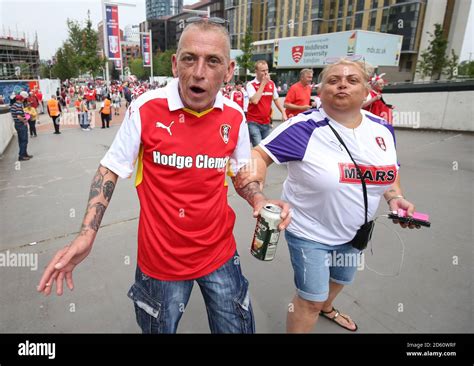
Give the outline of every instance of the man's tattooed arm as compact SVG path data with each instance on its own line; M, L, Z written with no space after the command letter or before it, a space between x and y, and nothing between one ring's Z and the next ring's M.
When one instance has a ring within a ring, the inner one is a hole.
M91 184L88 203L79 236L91 236L94 238L99 228L106 209L111 199L118 177L115 173L100 165L93 179Z
M257 201L267 200L266 199L260 188L260 186L258 182L252 182L241 188L238 187L235 182L235 178L233 177L232 176L232 180L237 193L243 198L254 208Z

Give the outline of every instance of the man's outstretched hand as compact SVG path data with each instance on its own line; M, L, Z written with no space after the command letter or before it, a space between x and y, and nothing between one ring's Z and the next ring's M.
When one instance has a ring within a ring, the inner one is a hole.
M92 248L92 243L79 236L68 245L56 252L56 253L45 269L38 286L37 287L37 291L47 296L52 292L53 285L56 281L56 294L60 297L63 293L63 282L65 279L67 287L72 291L74 287L72 272L77 265L89 254Z

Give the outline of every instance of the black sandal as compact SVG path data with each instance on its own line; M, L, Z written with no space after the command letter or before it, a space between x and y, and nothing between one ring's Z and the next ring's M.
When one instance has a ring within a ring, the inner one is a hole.
M330 311L326 312L322 310L320 311L320 315L332 321L341 327L349 331L355 332L358 328L357 324L351 319L347 316L347 317L341 314L338 310L333 307ZM354 323L355 327L355 329L351 329L346 326L343 325L336 321L336 317L340 316L350 323L350 322ZM335 312L335 316L331 317L326 314L329 314L333 312Z

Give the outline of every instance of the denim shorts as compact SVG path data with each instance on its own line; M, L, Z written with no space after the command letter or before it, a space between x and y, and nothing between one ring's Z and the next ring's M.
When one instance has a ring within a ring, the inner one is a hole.
M341 284L346 285L353 282L357 268L362 262L361 252L357 249L353 248L350 244L334 245L328 245L305 239L297 236L286 230L285 235L288 245L292 264L294 271L294 279L298 295L305 300L317 302L323 302L327 300L329 292L329 280Z
M137 322L143 333L176 333L179 322L187 304L195 281L198 283L205 302L210 329L212 333L255 333L255 327L254 318L249 296L248 282L241 272L240 259L237 252L223 265L212 273L194 280L172 281L166 281L152 278L142 272L137 264L135 282L131 287L128 293L128 297L133 300Z

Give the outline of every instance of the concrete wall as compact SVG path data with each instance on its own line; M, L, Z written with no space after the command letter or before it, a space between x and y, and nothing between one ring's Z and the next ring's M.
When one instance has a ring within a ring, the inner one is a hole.
M394 121L393 125L396 127L432 129L464 131L469 131L474 132L474 105L472 101L474 100L474 91L455 91L451 92L437 92L415 93L384 94L384 100L395 107L394 112ZM273 103L273 118L276 120L281 120L281 114ZM280 98L282 106L285 98Z
M474 109L472 101L474 100L474 91L458 91L456 92L407 93L397 94L386 94L383 99L396 107L394 111L394 126L402 127L432 129L448 130L469 131L474 132Z
M4 151L12 138L15 131L14 127L13 120L10 113L3 113L2 115L0 110L0 156Z

